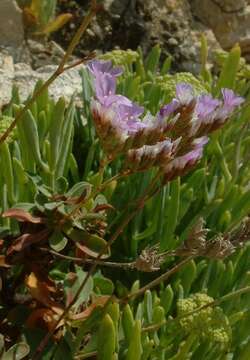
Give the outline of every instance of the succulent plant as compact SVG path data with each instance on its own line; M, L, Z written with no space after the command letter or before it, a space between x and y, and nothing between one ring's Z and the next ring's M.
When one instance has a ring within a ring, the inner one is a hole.
M49 333L54 333L42 356L53 358L144 359L223 359L226 355L233 359L247 358L249 349L249 261L250 257L249 234L249 181L250 171L248 161L249 129L247 123L249 108L245 105L228 119L233 104L238 106L242 100L232 90L249 100L248 85L240 86L237 72L240 59L239 48L234 48L228 55L218 79L205 76L197 79L187 73L172 75L166 74L170 64L169 58L159 69L160 49L156 46L145 61L140 53L113 52L105 56L124 68L114 70L110 63L91 63L90 74L86 68L82 69L84 106L80 110L62 100L55 102L47 92L43 92L23 117L9 142L1 145L0 159L2 171L0 175L1 237L1 255L0 260L2 284L1 298L0 353L3 358L15 353L21 358L34 356L40 341ZM107 110L107 117L96 116L101 106L108 107L111 95L125 102L134 117L132 127L128 126L128 116L116 108L111 108L123 123L117 125L116 119ZM0 122L5 128L22 107L15 90L11 104L3 110ZM151 122L145 126L142 121L164 119L167 115L167 127ZM195 168L186 165L195 149L198 155ZM118 139L106 133L108 123L122 136ZM135 106L134 102L144 106L145 112L151 112L152 116L144 118L140 107ZM164 162L165 177L154 177ZM94 94L98 75L102 79L98 95ZM177 94L173 95L173 87L183 81L187 84L177 87ZM208 144L199 139L205 135L211 137ZM118 75L116 93L112 76ZM157 282L166 273L168 282ZM178 258L185 258L185 265L179 266ZM213 126L219 117L219 122L217 132ZM96 108L90 102L95 95ZM170 176L178 168L178 176ZM200 151L206 145L203 158ZM101 93L108 88L112 93Z

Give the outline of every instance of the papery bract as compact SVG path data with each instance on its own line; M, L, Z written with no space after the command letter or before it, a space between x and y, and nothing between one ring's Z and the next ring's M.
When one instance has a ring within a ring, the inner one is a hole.
M179 143L179 140L172 142L170 138L165 140L157 143L153 145L145 145L137 149L129 150L127 154L126 165L124 165L134 171L143 171L153 166L162 166L167 164L174 156Z
M164 177L164 181L165 183L172 180L177 177L185 175L188 172L196 165L201 158L203 153L203 149L205 145L208 141L208 137L201 137L203 138L199 138L194 141L192 150L183 155L177 157L170 161L167 165L163 167Z
M180 83L176 85L176 100L182 105L189 105L192 101L194 98L194 92L193 88L190 84L184 83Z

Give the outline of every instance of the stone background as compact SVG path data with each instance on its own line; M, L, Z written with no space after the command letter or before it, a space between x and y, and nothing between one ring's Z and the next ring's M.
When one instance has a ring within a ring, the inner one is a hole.
M91 24L76 50L76 55L81 56L92 50L96 50L100 52L111 50L117 47L124 49L128 48L135 49L140 45L145 55L153 45L158 44L162 47L162 59L169 55L173 56L173 70L189 71L195 73L199 73L200 61L199 53L200 45L200 35L203 31L207 36L210 52L219 48L229 50L235 43L239 43L242 49L242 53L249 62L250 60L250 0L108 0L103 0L104 9ZM67 45L75 32L79 23L88 10L89 1L83 0L58 0L58 13L69 11L73 14L73 20L53 36L53 40L46 44L37 42L33 40L26 41L22 24L22 15L14 0L0 0L0 107L10 99L12 85L17 84L21 89L21 95L25 96L32 91L34 85L38 78L47 78L55 68L62 56L63 50ZM51 92L57 97L64 93L70 97L74 91L81 91L81 81L77 68L65 74L53 84Z
M159 43L163 50L163 56L172 55L174 59L174 66L176 70L186 70L198 73L199 44L200 32L205 32L211 50L219 46L228 51L237 41L241 45L244 56L250 61L250 0L103 0L104 10L90 26L78 49L79 55L89 50L99 49L103 51L110 50L117 46L123 49L128 48L135 49L140 45L146 54L154 44ZM59 0L59 11L70 11L74 16L73 21L64 28L62 32L56 34L57 41L62 44L67 43L70 39L81 19L88 9L88 1L80 0Z

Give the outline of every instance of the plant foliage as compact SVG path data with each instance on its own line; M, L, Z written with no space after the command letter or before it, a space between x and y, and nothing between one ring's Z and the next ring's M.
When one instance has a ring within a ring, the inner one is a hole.
M247 359L249 349L250 293L241 289L249 289L250 281L249 211L250 207L249 124L250 109L245 105L235 113L226 125L212 134L203 158L193 170L161 186L160 179L156 183L158 191L151 193L140 208L136 208L156 173L155 167L120 178L115 176L121 172L124 161L123 155L105 165L105 152L96 135L90 105L93 95L93 86L90 74L84 66L82 70L83 84L83 109L75 108L73 98L69 105L62 98L55 102L47 92L43 92L24 115L7 143L1 145L0 204L2 216L0 221L1 249L0 265L1 269L0 352L4 360L14 357L18 359L33 358L40 342L49 330L54 334L42 352L42 359L83 359L87 358L132 360L185 359ZM124 72L118 81L118 92L141 104L154 115L167 102L173 99L176 83L183 82L192 84L196 94L207 92L217 96L221 88L229 87L249 100L249 79L242 75L240 51L237 46L223 59L218 77L210 74L206 67L206 47L203 43L203 68L199 79L188 73L170 74L170 58L160 65L160 48L156 46L144 61L140 52L116 51L104 55L105 59L110 59L116 64L123 66ZM4 109L0 119L0 132L4 130L23 106L19 101L18 91L14 89L11 103ZM167 282L159 281L153 286L158 277L174 268L178 259L189 257L185 265L172 272ZM119 233L119 228L127 216L133 214L131 218ZM120 236L112 245L110 239L116 233ZM94 263L98 268L90 274L89 269ZM47 25L51 14L40 24ZM36 7L33 1L29 9ZM39 82L35 91L42 86Z

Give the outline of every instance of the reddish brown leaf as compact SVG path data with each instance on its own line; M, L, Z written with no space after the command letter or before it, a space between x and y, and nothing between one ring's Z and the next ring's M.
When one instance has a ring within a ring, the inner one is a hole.
M40 242L48 237L50 231L46 229L43 230L37 233L31 233L33 234L27 233L22 235L13 241L13 244L9 247L7 251L7 255L11 255L14 252L18 252L22 251L26 248L32 245Z
M38 308L40 309L36 309L31 313L26 321L26 326L29 328L41 328L47 330L51 330L53 327L56 321L55 317L55 313L51 310L47 308Z
M52 310L53 312L58 314L62 314L63 310L61 306L51 298L51 281L52 280L48 279L48 283L45 281L40 281L36 274L32 272L26 277L25 282L26 285L29 289L30 293L34 299L35 299Z
M90 249L86 246L81 244L78 242L75 243L76 247L83 253L78 254L79 257L83 257L84 259L84 255L85 255L89 256L93 258L97 258L99 255L99 253L94 251ZM106 253L102 255L100 259L105 259L109 258L110 255Z
M93 212L97 213L98 212L108 210L115 210L115 209L112 205L108 204L100 204L102 205L97 205L93 210Z
M4 267L7 268L11 266L6 262L6 257L4 255L0 255L0 267Z
M22 209L18 209L12 208L13 209L9 209L2 214L2 218L3 217L13 218L21 222L28 222L36 224L40 224L45 223L45 219L41 217L35 217L33 216L29 213Z

